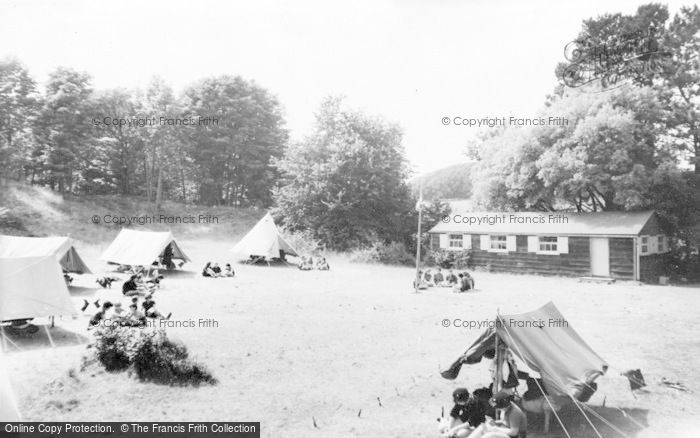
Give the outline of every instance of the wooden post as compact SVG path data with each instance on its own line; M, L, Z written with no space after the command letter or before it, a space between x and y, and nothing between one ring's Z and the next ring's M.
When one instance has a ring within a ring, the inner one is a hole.
M422 183L419 190L419 200L417 205L418 213L418 219L417 238L416 242L417 246L416 263L416 274L414 284L414 293L418 293L420 284L420 269L421 247L421 234L422 212L422 203L423 199L422 194Z

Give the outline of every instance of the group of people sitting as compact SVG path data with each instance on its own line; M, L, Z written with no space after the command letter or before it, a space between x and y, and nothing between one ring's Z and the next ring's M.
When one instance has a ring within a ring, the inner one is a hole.
M317 270L330 270L330 267L325 257L321 256L315 258L311 256L301 256L300 261L298 267L300 270L307 271L316 269Z
M482 388L475 390L471 397L467 388L457 388L453 393L454 406L450 413L450 419L439 419L440 423L439 428L443 437L448 438L526 438L527 418L523 411L514 400L514 395L509 390L502 390L492 395L492 385L488 388ZM496 409L501 410L503 415L501 420L495 420L496 414Z
M424 271L419 269L418 274L419 281L417 285L417 289L426 289L430 287L451 287L454 292L465 292L474 289L475 285L474 278L466 271L456 272L451 269L445 273L439 268L429 268ZM416 288L416 280L414 280L414 288Z
M202 272L202 276L207 277L215 278L228 277L235 277L235 272L232 268L230 263L226 264L224 269L222 270L218 263L207 262Z
M143 296L153 294L156 290L160 288L160 284L164 277L156 270L149 275L145 276L143 272L132 274L128 280L123 283L122 290L123 295L128 296Z
M146 325L147 318L156 319L169 319L173 313L170 313L166 316L162 315L156 308L156 304L151 295L147 295L141 303L142 310L139 309L139 296L132 296L128 312L124 309L121 302L113 303L107 300L102 304L101 309L92 316L89 322L90 327L96 326L106 320L110 320L111 324L118 324L124 326L132 326L136 327ZM99 299L95 304L99 306ZM82 309L85 310L86 306Z

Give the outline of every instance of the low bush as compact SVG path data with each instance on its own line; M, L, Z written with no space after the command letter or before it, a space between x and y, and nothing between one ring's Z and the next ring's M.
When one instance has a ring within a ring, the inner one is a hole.
M390 243L377 243L370 247L360 248L351 252L350 257L350 261L358 263L378 263L392 265L413 265L415 262L415 256L409 252L403 243L392 242Z
M425 266L438 266L445 269L466 269L470 267L471 263L471 250L451 251L440 249L429 251L425 261Z
M676 249L670 254L670 271L669 273L674 282L687 282L694 283L700 281L700 254L696 253L685 247Z
M312 231L291 231L282 227L281 232L285 240L301 255L314 255L320 252L325 252L325 249L319 240L314 237Z
M171 385L198 385L204 383L215 384L216 380L204 366L190 359L185 344L168 339L164 330L152 330L148 328L124 327L113 325L98 327L95 331L95 341L92 345L95 350L96 359L110 372L122 371L133 368L139 380Z

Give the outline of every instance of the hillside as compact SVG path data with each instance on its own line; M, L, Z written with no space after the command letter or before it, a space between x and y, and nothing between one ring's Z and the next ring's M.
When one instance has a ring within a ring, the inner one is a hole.
M410 185L413 192L417 195L421 184L423 187L423 195L425 200L442 199L470 199L472 194L471 170L474 163L459 163L418 176L414 178L410 181Z
M265 211L251 208L212 207L184 204L167 201L163 204L160 214L164 216L165 221L153 220L153 206L141 198L117 196L85 196L78 198L66 199L46 188L6 182L0 191L0 234L34 236L69 235L75 239L88 243L96 243L110 241L124 224L108 222L113 221L119 222L119 218L150 217L142 220L143 224L133 223L130 227L135 229L150 230L171 230L180 238L196 237L214 240L224 237L228 239L241 236L261 218ZM175 223L177 217L179 222L183 219L194 223ZM93 216L99 219L99 223L93 223Z

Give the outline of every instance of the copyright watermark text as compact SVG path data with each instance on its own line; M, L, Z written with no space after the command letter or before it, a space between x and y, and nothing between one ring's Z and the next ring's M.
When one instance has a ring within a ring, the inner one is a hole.
M99 215L96 214L91 217L92 224L103 224L122 226L156 224L219 224L219 220L218 216L202 214L196 216L192 215L174 216L159 214L161 215L120 216L111 214Z

